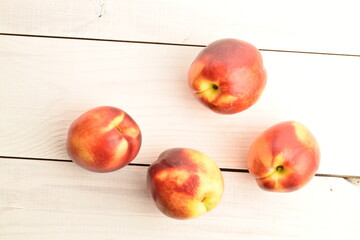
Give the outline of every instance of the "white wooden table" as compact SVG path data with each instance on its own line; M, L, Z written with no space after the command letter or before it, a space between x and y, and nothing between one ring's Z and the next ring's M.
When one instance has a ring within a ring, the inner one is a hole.
M359 94L360 66L360 15L357 1L303 1L297 2L282 0L224 1L98 0L0 0L0 240L43 239L243 239L340 239L359 238L360 188L346 181L349 176L354 184L360 180L359 138L360 134ZM250 42L261 50L268 75L268 83L264 93L256 105L244 112L229 116L215 114L197 102L188 88L186 79L188 67L205 44L224 37L234 37ZM147 194L145 178L148 164L152 163L161 152L172 147L190 147L206 153L212 157L223 170L225 190L222 202L216 209L197 219L186 221L173 220L162 215ZM267 127L284 120L297 120L308 126L319 141L322 157L317 176L303 189L289 194L276 194L260 190L253 179L246 171L246 154L251 141ZM110 105L122 108L135 118L143 132L143 146L133 164L113 173L103 174L88 172L72 163L66 153L65 145L67 130L70 124L78 115L91 108L103 105Z

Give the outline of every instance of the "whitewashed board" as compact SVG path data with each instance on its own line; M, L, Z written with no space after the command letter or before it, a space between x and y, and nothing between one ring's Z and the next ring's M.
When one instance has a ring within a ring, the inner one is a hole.
M305 188L290 194L271 193L260 190L250 175L246 173L223 172L225 187L223 199L219 206L212 211L196 219L184 221L170 219L159 212L148 195L146 187L146 167L129 166L119 171L108 174L91 173L69 162L18 160L0 159L0 239L12 240L33 239L87 239L91 240L108 239L200 239L333 239L352 238L360 234L357 220L360 213L360 189L339 178L315 177Z
M244 112L234 115L220 115L212 112L201 105L192 95L187 85L187 70L194 58L202 48L177 46L56 39L1 36L0 41L0 74L1 78L0 111L0 156L12 156L59 159L69 159L66 153L65 144L68 127L77 116L94 107L102 105L112 105L125 109L139 124L143 133L143 146L134 163L152 163L162 151L172 147L191 147L207 153L217 162L220 167L245 169L248 147L257 135L275 123L287 120L297 120L307 125L317 138L321 147L322 157L319 172L325 174L360 175L360 163L357 159L358 137L360 133L358 106L360 99L356 83L360 78L360 58L354 57L268 52L262 52L268 75L268 84L263 95L256 105Z
M360 235L358 220L360 213L360 188L352 184L359 184L360 168L357 151L360 132L358 106L360 99L357 84L360 78L360 41L358 1L314 1L306 0L296 3L284 0L267 1L263 0L185 1L145 0L122 1L112 0L0 0L0 240L127 239L265 239L350 239ZM215 114L196 101L187 85L187 69L202 47L215 39L231 37L247 40L261 50L268 75L268 82L264 94L254 106L242 113L230 116ZM191 147L209 154L224 171L225 189L223 200L217 208L201 217L190 221L173 220L162 215L148 196L145 180L147 165L153 162L161 152L172 147ZM258 134L273 124L286 120L297 120L307 125L319 141L322 157L318 176L302 189L294 193L278 194L262 191L251 176L245 172L247 151L250 144ZM114 173L100 174L86 171L69 161L65 150L66 133L71 122L84 111L100 105L111 105L122 108L136 120L142 129L143 143L140 153L134 162L144 166L128 166ZM347 181L339 176L359 176Z
M334 1L330 0L305 0L297 2L282 0L269 1L265 0L217 0L213 1L203 0L194 1L140 0L123 1L113 0L31 0L0 0L0 32L5 33L28 34L56 36L96 38L140 41L161 42L184 44L196 44L205 45L214 40L226 37L234 37L249 41L259 48L268 49L315 52L360 55L360 37L359 26L360 18L357 0Z

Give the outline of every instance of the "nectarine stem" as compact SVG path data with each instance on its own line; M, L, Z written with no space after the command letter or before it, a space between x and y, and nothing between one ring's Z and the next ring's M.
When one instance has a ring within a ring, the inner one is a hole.
M283 166L278 166L276 169L276 171L281 172L285 169L284 168Z

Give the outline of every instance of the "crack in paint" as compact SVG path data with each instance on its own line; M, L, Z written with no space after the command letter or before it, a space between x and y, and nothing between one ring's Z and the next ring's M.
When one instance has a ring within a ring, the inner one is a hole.
M98 18L101 18L105 13L105 0L98 0L97 3L98 1L99 13Z

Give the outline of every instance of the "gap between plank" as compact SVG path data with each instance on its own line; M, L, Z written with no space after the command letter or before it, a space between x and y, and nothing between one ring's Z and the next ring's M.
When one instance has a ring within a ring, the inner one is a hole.
M59 39L76 40L97 41L112 42L127 43L142 44L163 45L174 46L197 47L206 47L206 45L196 44L187 44L179 43L161 42L144 41L126 40L106 39L96 38L76 37L54 36L42 35L24 34L2 33L0 33L0 36L6 36L23 37L46 38ZM266 49L259 49L259 51L277 52L290 53L313 54L322 55L345 56L356 57L360 57L360 55L356 54L331 53L323 52L314 52L290 50L286 50Z
M0 156L0 158L7 159L26 160L37 160L46 161L65 162L72 162L72 160L68 159L57 159L43 158L25 157L5 156ZM343 179L351 178L360 179L360 176L345 175L329 174L324 174L318 173L314 176L321 177L328 177L345 178ZM223 172L232 172L249 173L249 170L247 169L226 168L221 168L219 169ZM150 164L142 163L130 163L127 165L131 166L148 167L150 166Z

